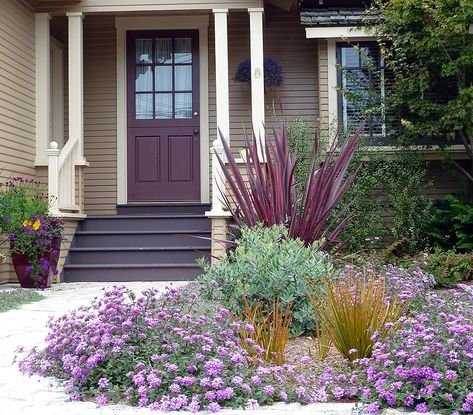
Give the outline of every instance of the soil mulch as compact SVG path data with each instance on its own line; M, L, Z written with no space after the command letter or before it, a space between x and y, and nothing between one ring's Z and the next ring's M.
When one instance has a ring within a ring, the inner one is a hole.
M305 366L305 370L310 372L315 375L318 376L328 367L336 368L346 366L346 360L332 347L327 356L322 361L317 358L316 344L314 339L309 337L298 337L296 338L292 338L288 340L286 347L285 359L287 364L296 365L296 366L301 364L301 358L308 355L310 358L309 363Z

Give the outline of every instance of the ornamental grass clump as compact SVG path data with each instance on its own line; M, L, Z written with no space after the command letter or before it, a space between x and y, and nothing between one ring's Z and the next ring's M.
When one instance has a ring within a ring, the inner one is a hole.
M400 299L398 294L390 292L384 283L382 277L372 274L345 273L342 278L333 279L329 278L323 278L321 287L313 285L313 291L309 295L313 305L316 319L320 320L320 332L330 337L332 343L341 355L350 361L371 356L372 350L375 342L385 340L390 333L400 328L400 319L408 307L408 302Z
M244 297L245 308L244 319L245 323L242 328L242 345L251 355L262 356L265 361L273 361L279 365L283 364L285 360L284 355L286 346L290 333L290 326L292 318L290 311L291 305L287 304L285 308L281 308L279 299L275 299L272 304L267 303L261 304L258 300L253 307L250 306L246 297Z
M288 228L290 238L299 238L308 246L319 242L321 250L342 246L344 241L339 241L338 237L353 215L350 211L351 200L344 202L337 214L331 215L334 209L342 200L358 173L358 167L351 174L347 172L352 161L363 130L362 124L346 142L341 142L340 131L335 135L322 163L315 157L319 140L317 129L310 169L302 195L297 195L295 175L297 163L297 151L291 154L284 122L273 128L273 138L266 134L264 145L259 145L257 140L252 141L245 135L246 152L242 172L225 137L219 132L225 156L216 155L229 188L228 195L226 189L219 189L225 208L231 212L234 221L240 228L244 225L248 227L284 225Z

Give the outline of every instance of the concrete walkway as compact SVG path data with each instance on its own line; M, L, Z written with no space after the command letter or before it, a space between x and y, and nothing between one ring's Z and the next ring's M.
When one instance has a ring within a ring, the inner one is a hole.
M101 294L101 288L114 285L110 283L75 283L56 285L44 292L46 299L35 303L24 305L21 309L0 313L0 415L110 415L114 414L127 415L135 414L142 415L157 413L147 409L116 405L99 408L93 402L71 402L62 388L55 380L36 377L28 377L22 374L13 360L16 348L22 344L26 351L35 346L44 346L44 339L47 333L46 325L49 315L58 316L81 305L90 303L92 299ZM307 406L279 404L251 411L223 410L222 414L238 415L245 414L257 415L261 414L278 415L294 414L309 415L323 414L328 415L345 415L352 414L353 404L316 404ZM163 290L169 283L158 282L152 283L135 283L125 284L130 288L138 292L151 287ZM12 286L0 286L0 290L7 289ZM175 287L184 283L174 283Z

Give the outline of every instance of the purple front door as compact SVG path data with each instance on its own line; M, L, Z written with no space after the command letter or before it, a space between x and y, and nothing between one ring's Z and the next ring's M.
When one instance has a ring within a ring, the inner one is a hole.
M127 66L128 116L127 120L128 188L128 200L132 202L145 201L170 202L200 201L200 145L198 32L194 30L177 30L175 31L135 31L127 33Z

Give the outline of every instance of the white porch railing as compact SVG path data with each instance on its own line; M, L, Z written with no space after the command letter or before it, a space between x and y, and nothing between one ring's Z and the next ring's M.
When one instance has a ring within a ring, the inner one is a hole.
M74 139L70 138L60 151L56 142L51 142L47 151L48 161L48 188L50 207L50 214L57 215L67 213L80 213L81 207L81 202L77 200L76 195L76 167L83 164L78 162L80 159L80 143L78 138Z

